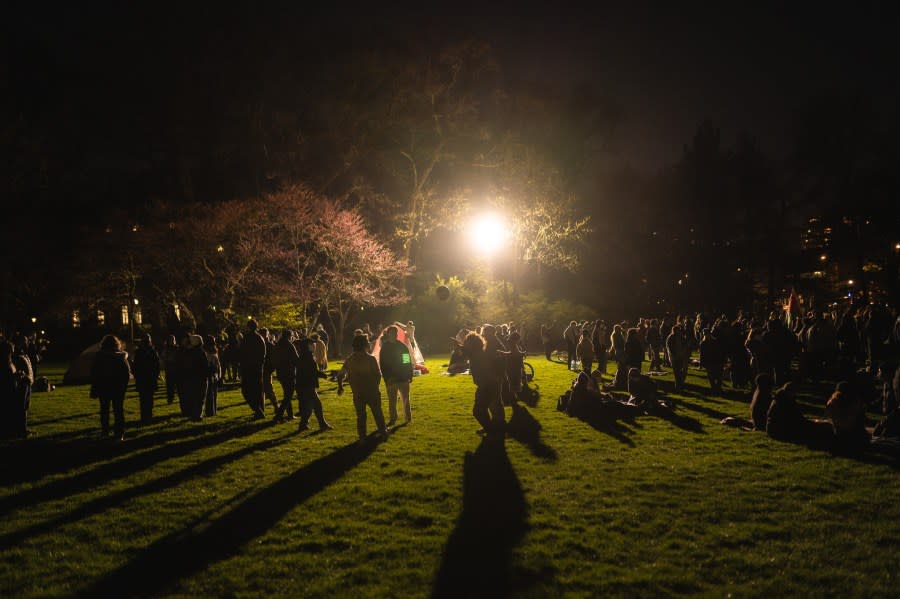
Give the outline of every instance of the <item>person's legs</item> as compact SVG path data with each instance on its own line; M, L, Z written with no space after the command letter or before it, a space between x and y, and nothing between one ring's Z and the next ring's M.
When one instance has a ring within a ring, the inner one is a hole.
M356 415L358 438L361 440L365 439L366 435L366 422L367 418L366 409L366 399L355 393L353 395L353 402Z
M590 360L588 360L583 362L582 367L583 371L591 375L593 362Z
M368 398L366 402L371 410L377 427L377 430L383 433L387 432L387 430L382 409L380 393L377 393Z
M140 409L140 419L142 424L149 424L152 420L153 394L152 390L145 389L138 389Z
M112 398L112 406L114 414L114 433L117 438L121 438L124 434L125 423L124 412L124 395Z
M109 398L104 397L100 397L99 401L100 403L100 412L101 434L106 437L109 433L109 420L110 402Z
M398 390L403 403L405 419L407 423L411 422L410 388L410 383L408 381L397 384Z
M292 402L294 391L294 381L290 379L283 380L279 379L280 385L283 391L283 398L276 411L276 417L281 417L286 411L288 420L293 419L293 411Z
M320 429L329 429L333 427L324 419L323 406L315 388L311 389L310 400L312 404L312 408L319 424Z
M272 404L273 412L278 412L279 406L275 393L272 380L272 375L268 374L263 376L263 385L265 398Z
M168 370L166 373L166 383L167 403L171 405L174 401L176 388L176 378L172 370Z
M476 420L482 427L485 432L491 431L491 419L488 407L491 401L491 395L486 388L478 387L475 394L475 400L473 408L473 415Z
M386 389L388 401L389 413L389 425L393 426L397 419L397 396L399 388L397 383L390 382L386 382Z
M313 410L311 395L311 389L303 387L297 390L299 403L300 419L300 428L304 429L308 427L308 422Z

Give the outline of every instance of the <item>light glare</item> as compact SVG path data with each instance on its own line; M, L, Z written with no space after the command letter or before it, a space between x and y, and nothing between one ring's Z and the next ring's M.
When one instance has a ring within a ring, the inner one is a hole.
M474 248L481 253L488 255L494 254L505 245L509 235L505 222L500 216L494 213L488 213L477 217L472 223L469 230L469 238Z

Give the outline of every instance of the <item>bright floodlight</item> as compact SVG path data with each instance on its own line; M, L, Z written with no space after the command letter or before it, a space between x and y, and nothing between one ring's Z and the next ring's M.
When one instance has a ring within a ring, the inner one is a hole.
M480 216L475 219L470 226L469 231L469 237L472 244L478 251L486 255L490 255L496 252L504 246L509 234L505 222L499 215L492 213L488 213Z

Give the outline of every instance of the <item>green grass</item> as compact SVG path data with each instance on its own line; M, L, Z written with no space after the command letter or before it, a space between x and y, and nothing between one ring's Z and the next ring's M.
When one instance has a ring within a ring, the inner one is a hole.
M397 429L385 443L357 446L350 396L337 397L331 382L321 390L327 418L337 429L323 434L297 433L295 425L252 421L237 389L220 394L221 414L196 425L177 416L177 406L158 400L154 425L137 428L137 398L130 392L126 405L128 441L120 444L97 439L100 419L84 385L34 395L29 425L37 434L26 441L3 444L0 501L0 597L163 595L189 597L393 597L489 595L594 597L702 594L716 596L896 596L900 525L896 461L840 457L718 424L724 415L746 416L748 399L737 394L724 398L694 392L682 396L674 418L647 416L592 425L555 411L556 399L573 378L562 365L532 357L541 398L537 405L512 414L518 432L503 443L482 443L471 415L474 387L469 376L441 377L443 358L428 362L433 374L417 377L412 385L414 424ZM64 370L49 368L44 371L58 383ZM694 369L688 382L707 388Z

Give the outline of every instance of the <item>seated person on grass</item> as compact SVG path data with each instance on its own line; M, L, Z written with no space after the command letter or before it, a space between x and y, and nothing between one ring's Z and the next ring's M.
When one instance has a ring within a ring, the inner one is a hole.
M839 446L847 448L858 448L866 445L869 441L869 434L865 427L865 404L861 397L851 389L850 384L846 382L840 382L826 404L825 411L832 425L836 442Z
M766 431L770 437L783 441L808 442L821 442L826 444L830 441L832 436L830 423L826 421L810 420L806 418L796 401L794 386L790 382L775 390L772 402L767 413Z

